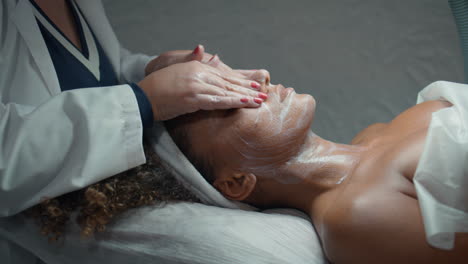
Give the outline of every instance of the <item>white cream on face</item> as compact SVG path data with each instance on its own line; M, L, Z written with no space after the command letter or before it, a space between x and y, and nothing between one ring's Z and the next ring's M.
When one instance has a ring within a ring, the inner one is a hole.
M234 137L233 142L238 142L233 144L233 148L244 158L240 170L246 171L271 178L278 179L284 174L278 173L278 166L287 161L288 157L294 155L297 150L298 146L297 140L302 138L306 135L298 136L304 132L297 133L300 131L304 131L304 127L309 125L311 118L307 117L314 109L310 108L309 102L301 100L296 102L301 106L294 105L296 97L292 91L282 102L279 93L269 93L268 102L264 104L254 112L250 111L255 117L253 122L256 128L261 131L258 136L253 139L248 135L249 140L243 136L245 133L243 124L240 128L233 127ZM302 111L299 113L295 114L290 111ZM284 179L280 181L291 181Z
M329 184L340 184L348 177L349 173L345 168L352 168L358 161L359 155L355 154L363 149L347 145L336 144L322 139L309 130L305 138L298 142L297 133L310 123L310 118L306 116L314 109L303 108L294 104L295 94L290 94L281 102L279 93L269 93L269 103L264 103L255 113L254 123L256 128L261 123L262 127L258 129L265 133L256 137L247 139L242 136L244 131L234 129L235 142L241 142L238 145L234 144L234 149L244 158L240 170L252 173L262 177L273 179L282 184L297 184L304 181L318 181ZM280 106L280 111L276 111L276 106ZM291 111L302 111L298 113L291 113Z
M268 104L263 104L256 113L256 120L255 118L254 124L258 124L259 121L261 116L268 116L269 120L269 122L273 122L273 114Z
M286 102L285 106L283 106L282 110L279 116L278 133L280 133L285 123L285 118L287 117L291 107L293 99L293 95L291 94L286 98ZM277 96L279 101L279 96L276 95L276 98Z
M359 161L359 154L366 148L336 144L322 139L316 135L311 131L309 131L307 137L299 151L288 160L281 164L277 162L278 160L274 153L267 156L259 155L258 153L248 154L246 152L238 151L246 160L243 164L242 170L251 172L259 176L272 179L282 184L297 184L306 181L320 182L333 185L341 184L349 175L351 171L346 168L353 168ZM242 140L251 147L256 146L250 141ZM269 150L264 153L271 153Z
M269 93L268 101L273 101L274 104L281 105L281 112L275 117L268 103L264 103L256 112L256 116L254 124L258 124L262 118L263 119L268 118L268 122L264 122L269 124L269 128L273 133L274 136L280 133L285 133L284 128L285 124L288 120L287 119L288 115L294 100L294 96L292 93L288 95L284 102L281 102L279 93Z

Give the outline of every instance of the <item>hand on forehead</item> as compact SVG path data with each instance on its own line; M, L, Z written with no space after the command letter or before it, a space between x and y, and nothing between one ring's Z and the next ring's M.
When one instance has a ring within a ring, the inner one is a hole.
M227 77L231 76L237 78L242 78L252 80L257 82L261 84L262 89L260 90L264 90L266 86L270 85L270 75L268 71L263 69L257 70L234 70L224 63L220 59L218 55L214 55L206 61L207 64L219 70L223 74Z

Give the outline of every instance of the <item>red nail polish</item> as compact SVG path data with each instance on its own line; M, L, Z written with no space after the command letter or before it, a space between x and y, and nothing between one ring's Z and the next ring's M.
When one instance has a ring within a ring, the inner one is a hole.
M255 103L259 104L263 103L263 100L259 98L255 98L254 101Z
M259 87L260 89L260 84L259 84L256 82L251 82L251 84L250 84L252 88L258 89Z
M210 58L208 62L210 62L218 55L216 54L214 55Z
M242 98L239 100L243 103L247 103L248 102L248 98Z
M264 100L266 100L268 97L268 95L264 93L260 93L259 92L258 97Z
M196 55L197 54L200 52L200 45L197 45L197 46L193 51L192 53Z

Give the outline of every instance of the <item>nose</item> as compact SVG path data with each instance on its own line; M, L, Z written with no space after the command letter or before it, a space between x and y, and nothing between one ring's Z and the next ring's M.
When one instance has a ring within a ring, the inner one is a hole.
M267 70L261 69L261 70L254 71L256 72L252 75L252 79L256 81L261 84L261 91L264 92L266 91L266 88L269 84L270 86L270 74Z
M267 93L271 93L270 92L274 93L278 93L279 94L281 90L285 89L285 88L282 84L278 84L272 85L274 84L270 84L263 87L262 85L262 89L265 89L261 92Z

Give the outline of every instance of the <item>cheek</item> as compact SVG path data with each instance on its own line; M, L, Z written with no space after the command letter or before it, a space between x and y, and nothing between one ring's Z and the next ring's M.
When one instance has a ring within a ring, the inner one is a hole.
M288 160L298 152L309 129L313 114L310 105L306 108L303 103L311 100L300 97L297 102L291 102L288 107L288 102L284 101L284 105L276 104L265 104L253 111L242 111L243 116L239 116L238 122L233 127L231 140L235 149L243 159L242 166L252 172L260 170L265 171L277 167Z
M294 94L285 99L283 102L279 102L279 98L275 97L271 98L272 100L266 103L256 110L255 115L248 118L255 124L256 130L264 132L263 135L275 136L276 135L283 137L294 136L298 133L302 133L309 129L312 123L315 111L315 101L312 96L305 94Z
M282 182L289 180L281 178L286 175L279 172L279 167L280 168L300 151L304 138L299 135L293 135L293 133L286 134L275 134L268 130L259 129L251 133L242 133L238 132L234 141L237 142L233 145L237 155L237 159L232 159L237 161L237 168L241 171L255 174L260 177L264 177L268 178L277 179Z
M229 125L224 127L229 130L228 136L223 139L226 149L231 155L228 162L241 171L248 172L267 177L278 178L282 177L278 169L293 157L299 152L308 132L314 115L315 103L311 96L295 95L292 102L288 107L286 101L281 104L266 103L259 108L255 109L240 109L232 119L228 120Z

